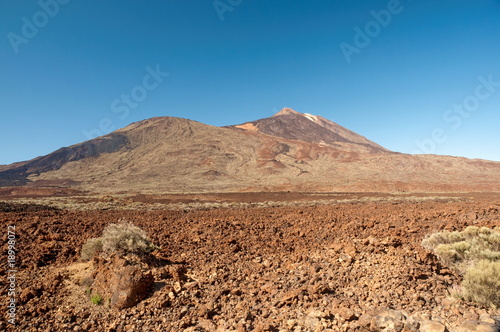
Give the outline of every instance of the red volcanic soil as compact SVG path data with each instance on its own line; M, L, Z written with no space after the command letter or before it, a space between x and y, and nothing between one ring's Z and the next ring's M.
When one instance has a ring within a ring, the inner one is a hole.
M16 187L0 187L0 200L10 200L18 198L26 198L49 197L60 197L69 196L84 195L84 193L80 191L74 189L61 187L41 187L21 186Z
M448 288L460 283L460 277L437 261L435 256L421 247L421 240L427 235L444 229L455 230L471 225L492 227L500 225L500 201L498 195L482 194L460 200L437 199L433 200L370 202L303 207L256 208L177 211L82 211L41 210L30 212L19 206L22 211L0 212L1 223L6 235L7 225L14 225L17 243L16 265L17 305L17 325L13 327L2 320L0 330L35 331L362 331L377 330L383 320L411 331L421 331L432 322L450 328L470 320L482 326L495 322L498 311L448 297ZM117 222L122 217L145 230L155 244L161 247L153 254L164 259L164 265L151 267L156 289L136 306L118 311L104 304L98 306L91 303L80 274L89 266L78 262L80 249L88 238L100 236L106 224ZM7 287L1 287L1 299L7 299ZM2 268L0 278L6 282L6 271ZM6 250L2 250L1 260L7 262ZM394 321L397 315L407 320L400 323Z

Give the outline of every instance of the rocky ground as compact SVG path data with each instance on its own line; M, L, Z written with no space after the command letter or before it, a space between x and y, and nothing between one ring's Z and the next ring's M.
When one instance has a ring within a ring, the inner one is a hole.
M293 206L140 211L126 210L100 210L76 211L45 209L41 206L18 206L7 203L0 205L0 221L5 234L3 240L7 250L7 225L15 225L16 242L16 326L1 320L0 330L15 331L461 331L495 331L500 318L500 310L460 301L449 294L461 278L421 247L420 242L425 236L437 231L461 229L469 225L500 227L500 202L499 195L483 195L471 197L417 200L360 201L307 206ZM124 218L145 230L158 248L153 258L140 262L142 274L152 276L153 288L138 305L118 310L106 297L101 305L91 303L87 280L94 270L107 271L103 278L131 264L116 257L100 258L90 262L79 262L80 248L90 238L100 236L105 226ZM7 268L0 272L4 285L1 290L2 304L8 301ZM2 249L2 266L7 266L7 251Z

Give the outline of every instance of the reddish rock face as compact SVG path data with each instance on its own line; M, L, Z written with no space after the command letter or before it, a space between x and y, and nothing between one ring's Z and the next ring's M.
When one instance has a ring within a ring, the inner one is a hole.
M148 296L153 288L154 280L151 272L145 272L139 263L128 259L114 255L107 259L100 257L95 258L93 263L95 268L94 277L94 281L92 285L92 292L98 294L114 308L121 309L132 307Z

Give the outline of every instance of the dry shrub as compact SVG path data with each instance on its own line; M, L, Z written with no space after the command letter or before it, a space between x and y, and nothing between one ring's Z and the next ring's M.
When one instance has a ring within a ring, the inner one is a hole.
M137 254L150 252L156 248L144 231L138 227L128 222L122 222L118 224L109 224L105 229L101 237L89 239L83 246L81 252L81 256L82 260L87 261L93 258L97 252L112 253L119 252L124 254L129 253L133 253Z
M500 228L491 229L486 227L469 226L465 230L451 232L445 231L433 234L422 241L423 247L433 251L441 259L444 264L455 269L460 273L464 274L471 264L481 260L494 261L500 260Z
M492 305L500 307L500 261L493 262L484 260L479 262L473 267L468 270L464 277L462 284L462 295L464 299L488 305Z
M446 266L454 269L464 276L458 296L465 299L487 305L500 306L500 227L492 229L485 227L468 226L465 230L452 232L446 231L433 234L422 241L422 245L427 249L432 250Z
M102 252L102 238L90 238L83 246L81 252L81 257L83 261L87 261L92 259L97 252Z

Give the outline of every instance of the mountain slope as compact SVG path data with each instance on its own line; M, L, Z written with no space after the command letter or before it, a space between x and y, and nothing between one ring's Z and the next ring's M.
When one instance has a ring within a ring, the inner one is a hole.
M339 147L345 146L349 146L353 149L358 149L373 152L390 152L377 144L333 122L318 116L300 113L289 108L285 108L271 117L254 121L230 127L246 130L252 130L283 138Z
M54 186L71 186L83 190L114 192L134 191L141 192L217 192L240 191L382 191L386 192L403 191L497 191L500 183L500 163L462 158L428 155L414 156L391 152L359 135L325 119L285 109L272 117L240 125L220 128L185 119L161 117L140 121L102 137L58 150L48 155L25 162L13 164L0 169L0 186L23 185Z
M3 169L0 169L0 186L5 185L23 185L28 183L27 177L33 174L38 174L60 169L65 163L98 156L104 153L112 153L117 151L126 146L128 143L127 137L116 133L111 134L85 142L68 147L64 147L48 155L36 158L30 161L17 163L7 166Z

